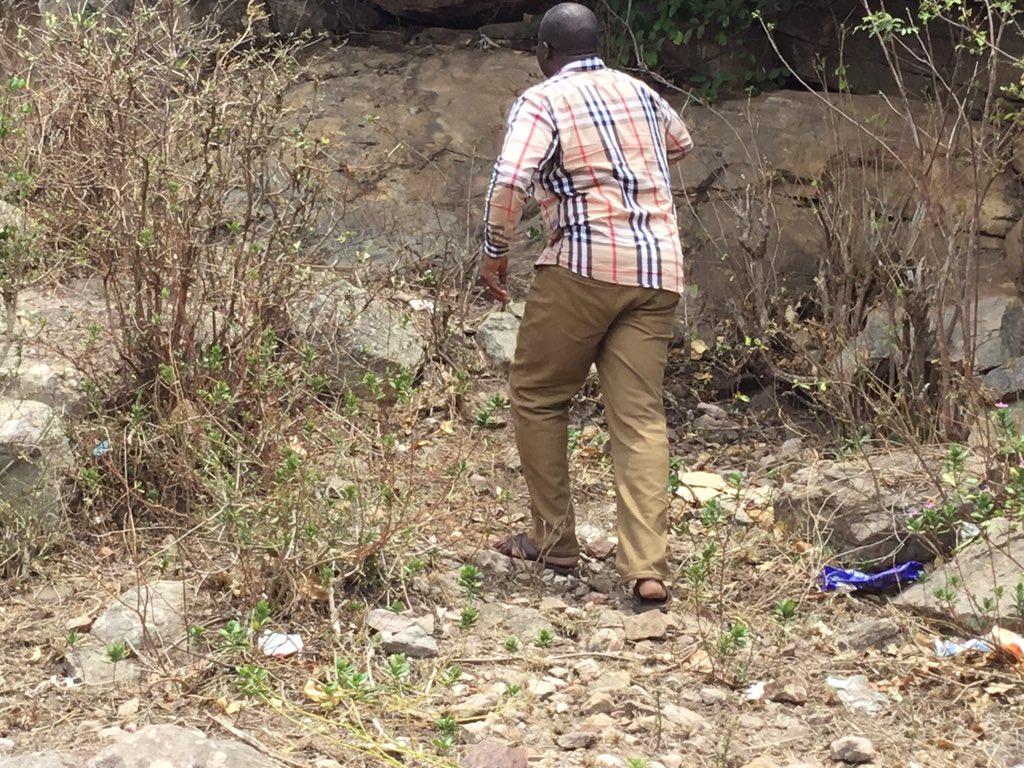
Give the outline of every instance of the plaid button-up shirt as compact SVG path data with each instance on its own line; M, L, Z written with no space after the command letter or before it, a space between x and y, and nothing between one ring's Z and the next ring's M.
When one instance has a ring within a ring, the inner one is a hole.
M532 194L538 202L548 231L548 243L536 263L560 265L578 274L614 284L663 289L681 294L683 286L682 256L675 208L672 197L669 164L686 156L693 144L683 120L662 97L637 79L608 68L596 57L569 63L554 76L526 91L511 107L503 149L495 165L485 204L484 253L491 258L506 255L514 229L520 221L526 196Z

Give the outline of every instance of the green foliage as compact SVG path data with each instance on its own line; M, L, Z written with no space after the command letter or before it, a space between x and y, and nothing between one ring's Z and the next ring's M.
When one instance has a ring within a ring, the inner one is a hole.
M537 637L535 639L535 645L540 648L550 648L554 643L555 639L555 635L553 631L547 628L543 628L538 631Z
M797 617L798 611L798 605L792 598L784 598L773 607L773 614L778 622L784 623L791 621Z
M111 643L106 646L105 650L105 654L108 661L115 664L128 658L130 654L126 644L122 642L118 643Z
M598 11L605 10L608 16L609 44L613 55L621 65L635 65L654 71L663 65L665 45L688 46L706 43L725 50L744 65L737 76L727 75L709 76L701 72L690 76L689 83L705 98L712 102L725 90L760 86L777 80L786 74L784 67L765 70L759 67L751 54L736 47L738 38L760 18L771 19L790 4L789 0L661 0L657 2L637 2L633 0L603 0L597 5Z
M235 667L236 677L234 683L237 690L243 695L257 697L264 697L270 693L268 670L257 665L250 664Z
M481 593L483 582L483 578L479 568L471 564L466 564L461 567L458 581L459 585L470 599L474 599L479 597Z
M459 627L464 631L468 631L475 627L479 619L479 610L472 606L465 606L460 613L460 618Z

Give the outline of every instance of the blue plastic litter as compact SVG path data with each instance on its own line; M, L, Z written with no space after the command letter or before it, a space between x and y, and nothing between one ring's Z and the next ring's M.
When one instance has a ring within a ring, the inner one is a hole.
M976 651L982 653L990 653L993 649L990 644L978 638L975 638L964 641L934 639L935 655L941 657L952 657L968 651Z
M894 586L900 586L912 583L919 579L923 571L923 564L916 561L909 561L890 569L873 574L868 574L853 570L846 570L825 565L819 577L819 585L822 591L828 592L837 590L842 586L847 586L855 591L872 592L880 592Z
M92 449L92 453L94 457L99 458L109 452L111 447L108 440L104 440L98 444Z

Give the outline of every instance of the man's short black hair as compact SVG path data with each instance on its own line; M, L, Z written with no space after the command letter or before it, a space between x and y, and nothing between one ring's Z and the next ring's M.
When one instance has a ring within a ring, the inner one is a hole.
M596 15L587 7L578 3L566 2L555 6L544 15L540 26L538 38L539 42L547 43L557 56L578 56L588 54L597 54L600 46L599 25Z

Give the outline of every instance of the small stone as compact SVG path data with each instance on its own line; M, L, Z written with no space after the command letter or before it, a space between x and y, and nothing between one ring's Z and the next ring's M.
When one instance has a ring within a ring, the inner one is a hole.
M491 481L486 477L479 474L474 474L469 477L469 484L480 493L486 493L490 491L491 487Z
M712 727L705 717L694 711L668 703L662 706L661 714L662 718L677 728L679 735L689 738L698 733L707 733L711 731Z
M603 628L598 630L586 641L586 647L588 651L595 652L613 652L622 650L624 647L624 634L619 630L611 628Z
M766 721L762 718L756 715L748 714L741 714L737 719L737 724L741 730L750 732L762 730L767 727Z
M789 704L802 705L808 701L808 693L804 681L791 674L785 674L766 686L765 694L770 701Z
M487 316L477 330L475 337L478 344L484 353L490 365L500 370L507 369L515 354L517 337L520 321L513 314L505 312L494 312Z
M65 629L70 632L72 631L79 632L87 632L93 624L94 618L91 614L83 614L68 620L65 625Z
M599 663L593 658L588 658L582 660L573 666L573 670L581 681L588 682L598 678L601 673L601 668Z
M319 759L314 762L314 768L344 768L337 760L326 758Z
M830 749L832 758L838 761L853 764L870 763L877 755L877 750L869 739L862 737L847 736L832 742Z
M759 757L744 765L743 768L781 768L778 764L767 758L763 757Z
M494 741L489 740L480 742L469 747L465 751L460 764L461 768L527 768L528 764L526 751L521 748L508 746Z
M594 733L582 731L572 731L558 737L557 742L558 746L566 751L590 748L597 741L597 737Z
M125 720L134 717L138 712L140 708L140 700L136 697L122 703L117 709L117 713L118 717Z
M697 403L696 408L704 414L706 414L714 419L723 420L728 418L727 412L721 407L717 405L709 403Z
M874 648L883 648L887 645L897 640L901 632L901 628L894 620L887 618L862 621L850 626L839 634L837 645L840 650L857 651L863 651Z
M616 756L608 754L602 754L595 759L594 764L597 768L626 768L626 764L623 760Z
M588 687L592 691L606 690L615 691L620 691L629 687L630 683L630 678L626 673L618 671L609 671L604 673L590 683Z
M624 617L623 621L626 641L637 642L644 640L657 640L664 639L667 633L669 624L664 613L656 610L650 610L637 614Z
M490 725L484 720L477 720L462 724L461 729L462 741L467 744L476 744L482 741L490 730Z
M118 739L126 735L126 732L118 726L111 726L99 730L97 734L98 738L108 741Z
M557 597L550 596L542 598L538 609L542 612L555 612L560 613L565 612L568 606L563 599Z
M491 692L475 694L452 705L450 713L458 719L466 719L487 714L497 707L501 702L502 698L499 694Z
M366 615L365 622L366 626L378 632L385 633L398 633L412 626L416 622L412 616L382 609L373 609Z
M591 695L589 699L584 703L581 709L581 713L586 716L599 713L610 714L615 710L615 702L612 696L606 691L597 691Z
M436 640L428 634L418 625L413 625L389 637L385 634L383 644L385 651L390 654L405 654L412 658L430 658L438 656L439 648Z
M615 552L617 547L617 543L605 538L590 542L585 545L585 552L593 559L602 561L610 558Z
M683 764L683 758L679 755L666 755L661 758L660 762L667 768L681 768Z
M475 564L481 569L499 575L506 575L511 571L512 563L511 559L491 549L485 549L478 552L474 559Z
M527 689L533 696L539 700L544 700L550 698L557 690L557 686L549 680L545 679L539 680L531 680L527 685Z
M580 730L591 732L599 735L604 733L609 729L618 727L618 725L612 717L606 714L600 713L586 718L580 723Z
M4 755L9 754L14 751L16 746L14 741L8 738L0 738L0 756Z
M701 701L708 704L720 704L725 703L728 699L728 694L721 689L708 687L700 689L699 696Z

